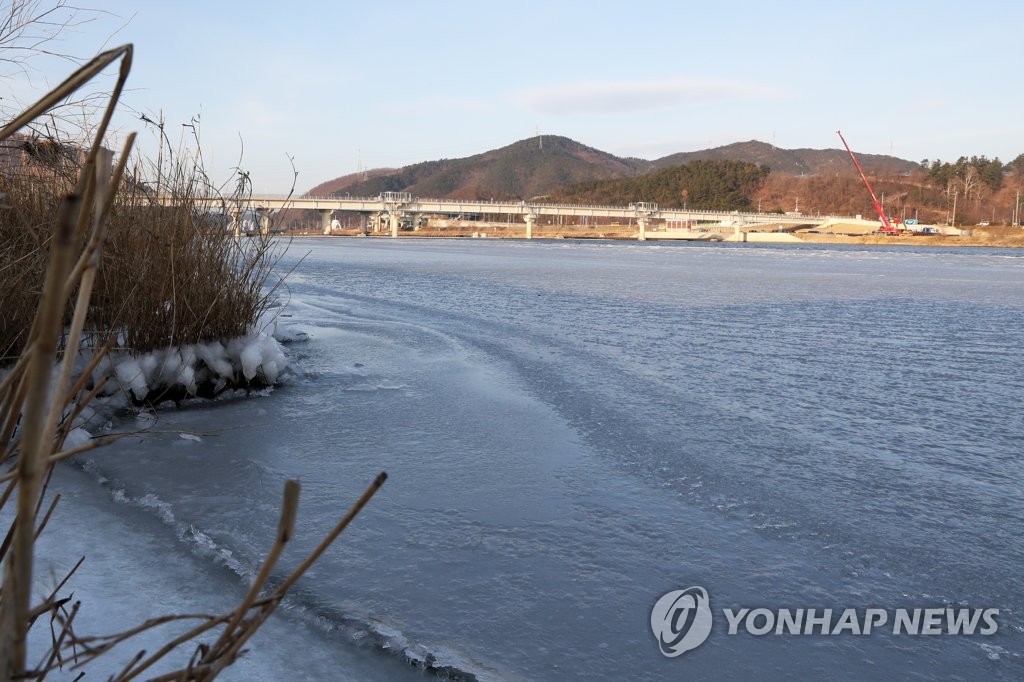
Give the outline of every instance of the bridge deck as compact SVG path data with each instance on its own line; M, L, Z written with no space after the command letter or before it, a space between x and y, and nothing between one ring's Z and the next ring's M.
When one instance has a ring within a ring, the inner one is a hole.
M840 216L812 216L756 212L661 209L649 204L639 204L627 206L612 206L546 203L519 201L472 201L410 197L406 200L398 201L383 197L290 197L279 195L252 195L249 204L260 209L308 209L324 211L344 211L366 213L383 213L469 215L562 216L597 217L624 219L662 219L669 222L722 222L740 224L792 224L818 225ZM206 201L213 205L221 205L230 202L213 198Z

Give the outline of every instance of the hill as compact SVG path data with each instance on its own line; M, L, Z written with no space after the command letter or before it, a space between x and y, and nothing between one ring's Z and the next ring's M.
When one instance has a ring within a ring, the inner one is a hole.
M649 162L620 158L561 136L545 136L520 141L499 149L460 159L446 159L424 162L385 172L371 172L365 180L339 183L339 189L355 196L374 196L386 191L406 191L418 196L460 199L524 199L548 193L555 188L584 181L628 177L648 168Z
M760 141L752 140L699 151L677 153L656 160L651 164L656 168L687 164L693 161L716 161L720 160L741 161L769 167L772 171L799 175L835 175L855 177L856 171L845 149L782 149ZM920 164L891 156L857 153L858 160L867 174L886 175L904 175L920 168Z
M856 172L845 149L783 149L754 140L698 151L677 153L653 161L615 156L562 136L542 136L519 141L507 146L465 158L427 161L396 169L376 169L339 177L316 186L308 194L316 196L344 193L356 196L374 196L387 191L406 191L418 196L460 199L523 199L556 193L562 188L587 182L628 178L671 167L685 165L695 161L738 161L766 167L773 172L802 176L827 176L856 177ZM874 175L901 176L921 168L917 163L886 155L858 154L858 158L867 173Z

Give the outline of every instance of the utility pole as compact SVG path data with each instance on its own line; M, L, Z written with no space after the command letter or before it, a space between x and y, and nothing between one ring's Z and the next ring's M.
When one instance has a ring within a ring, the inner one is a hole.
M958 190L955 190L954 193L953 211L952 218L952 227L956 227L956 207L958 194Z

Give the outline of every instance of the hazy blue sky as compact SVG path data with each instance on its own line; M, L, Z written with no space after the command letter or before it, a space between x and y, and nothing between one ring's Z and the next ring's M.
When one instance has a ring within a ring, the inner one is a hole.
M298 191L359 169L469 156L541 133L563 135L616 155L649 158L755 138L785 148L837 148L841 128L855 151L892 154L913 160L982 154L1008 161L1024 150L1024 88L1018 70L1024 62L1024 5L1004 0L898 2L812 0L808 2L696 2L637 0L630 2L351 1L295 2L159 0L80 0L110 12L78 27L59 47L86 56L103 47L132 41L137 49L125 106L151 116L161 110L173 131L199 113L205 157L212 176L226 179L244 144L243 168L251 172L256 191L284 192L291 183L290 154L299 172ZM41 63L31 76L36 84L59 80L68 67ZM7 71L1 89L23 99L29 96L23 75ZM123 131L141 126L126 114L118 123Z

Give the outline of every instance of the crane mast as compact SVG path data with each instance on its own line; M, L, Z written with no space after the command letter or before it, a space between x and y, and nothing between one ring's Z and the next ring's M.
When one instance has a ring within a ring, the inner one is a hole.
M899 234L899 230L892 226L870 185L868 180L854 154L847 143L841 132L837 130L837 133L840 137L870 195L874 207L881 221L883 226L880 231L886 234Z

